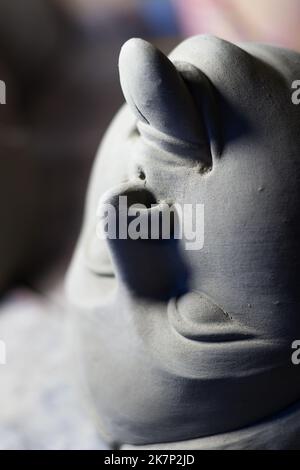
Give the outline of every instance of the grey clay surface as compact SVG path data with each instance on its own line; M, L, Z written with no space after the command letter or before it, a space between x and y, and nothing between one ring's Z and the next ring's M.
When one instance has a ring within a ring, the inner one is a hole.
M291 103L291 83L300 77L300 57L298 53L261 44L232 44L212 36L197 36L184 41L167 57L141 38L129 40L122 48L119 61L121 85L127 102L114 119L101 145L91 177L82 232L67 276L67 290L72 306L72 321L76 337L77 359L86 391L100 428L109 442L142 446L189 441L197 447L223 448L234 431L232 447L240 448L300 448L299 411L300 386L299 369L291 363L291 344L300 335L299 294L300 257L299 247L300 185L300 107ZM153 196L155 200L205 205L205 240L203 250L189 252L180 246L146 241L102 242L96 236L96 212L100 197L115 203L117 194L131 194L136 203Z

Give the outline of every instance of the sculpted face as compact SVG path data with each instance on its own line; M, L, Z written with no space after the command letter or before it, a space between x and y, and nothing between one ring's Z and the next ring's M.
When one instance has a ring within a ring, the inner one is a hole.
M169 59L147 42L139 39L130 40L123 46L120 56L120 81L127 103L116 116L103 141L91 177L82 232L68 275L67 286L70 299L75 308L73 316L81 346L78 355L90 401L96 412L100 428L110 441L137 444L167 442L196 438L241 428L278 412L300 399L300 385L297 368L291 364L291 345L300 327L299 300L300 132L300 109L291 102L291 85L300 75L300 55L294 52L256 44L234 45L214 37L200 36L186 40L172 52ZM96 233L99 198L117 207L119 195L127 195L131 203L142 203L149 207L154 203L204 205L204 243L201 249L187 251L185 241L117 240L100 241Z

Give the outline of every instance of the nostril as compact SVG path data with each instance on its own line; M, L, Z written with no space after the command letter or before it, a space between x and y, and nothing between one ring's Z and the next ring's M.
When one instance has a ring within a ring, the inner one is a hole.
M127 196L127 205L130 206L136 204L143 204L146 208L150 208L155 204L157 204L157 201L153 193L144 187L145 186L139 187L137 186L131 189L130 189L122 194L122 196Z
M105 227L105 235L109 248L116 275L120 282L135 295L160 300L168 300L172 297L180 295L188 291L188 269L183 259L179 245L179 241L175 235L176 215L169 203L162 201L158 203L153 193L142 184L128 182L106 193L102 199L100 209L99 214Z
M138 170L138 178L142 180L145 180L146 178L145 172L140 168Z
M101 202L104 203L109 203L115 207L119 207L120 201L120 197L125 196L128 207L137 204L141 204L150 209L153 205L157 204L157 200L153 192L148 189L142 184L128 182L119 186L109 191L102 197Z

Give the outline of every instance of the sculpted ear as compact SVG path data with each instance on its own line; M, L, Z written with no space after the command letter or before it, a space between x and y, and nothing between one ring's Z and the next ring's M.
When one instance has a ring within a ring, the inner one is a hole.
M188 144L203 147L203 127L202 122L191 95L180 73L173 64L164 54L149 43L141 39L134 38L126 42L120 51L119 66L121 87L126 101L141 123L150 127L168 136L184 141Z

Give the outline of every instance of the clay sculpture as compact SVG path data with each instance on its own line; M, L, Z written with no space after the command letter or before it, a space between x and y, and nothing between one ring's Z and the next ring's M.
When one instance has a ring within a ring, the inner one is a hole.
M75 343L81 379L101 432L111 445L176 448L240 448L277 449L300 448L300 370L291 360L293 342L300 334L299 288L300 274L299 231L300 203L300 107L292 103L292 83L300 77L300 55L292 51L259 44L235 44L210 36L197 36L183 41L168 57L143 39L130 39L122 48L119 61L121 86L127 102L114 119L103 141L91 176L82 231L67 277L67 290L72 306L71 319L77 339ZM146 217L162 203L204 205L204 241L201 249L186 249L185 240L168 239L101 239L97 234L99 200L118 208L118 196L127 196L131 204L144 204Z

